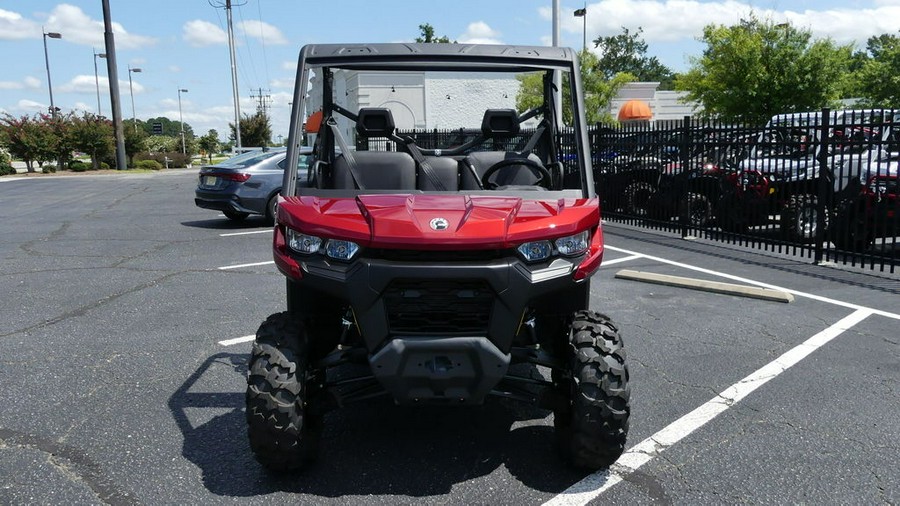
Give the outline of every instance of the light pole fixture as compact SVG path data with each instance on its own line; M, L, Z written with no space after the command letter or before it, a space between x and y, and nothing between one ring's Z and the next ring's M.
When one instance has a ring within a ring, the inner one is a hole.
M131 98L134 129L136 133L137 131L136 116L135 111L135 107L133 93L132 77L132 73L138 73L142 72L142 68L131 68L129 63L128 67L129 79L129 86Z
M586 7L586 3L585 1L583 8L574 11L574 17L582 17L583 21L583 51L586 51L586 11L587 13Z
M63 38L61 34L56 32L45 32L42 27L45 58L45 62L48 80L48 87L50 99L50 110L52 119L56 117L56 111L53 98L49 62L47 43L47 38L59 39Z
M106 53L97 53L94 48L94 52L93 54L94 58L95 76L95 81L97 93L97 98L98 108L97 112L98 116L102 116L101 102L100 95L99 80L98 73L97 58L106 58Z
M181 93L186 93L189 91L186 89L179 88L178 91L179 116L182 145L183 154L187 155L186 154L185 136L184 131L184 126L182 114L181 99Z

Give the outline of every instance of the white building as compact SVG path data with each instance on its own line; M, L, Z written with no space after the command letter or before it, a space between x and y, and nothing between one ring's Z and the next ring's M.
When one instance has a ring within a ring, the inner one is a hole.
M673 91L662 91L657 89L660 83L656 82L633 82L625 85L620 89L616 97L611 101L609 111L612 117L617 118L621 108L627 102L631 100L639 100L645 102L649 107L652 114L651 123L658 125L673 122L680 122L686 116L693 116L699 111L700 107L698 103L688 103L684 101L685 92Z

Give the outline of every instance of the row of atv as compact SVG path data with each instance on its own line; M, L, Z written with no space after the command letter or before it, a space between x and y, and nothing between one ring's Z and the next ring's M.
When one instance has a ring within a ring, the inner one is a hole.
M859 129L835 129L827 142L815 144L801 134L801 129L768 128L760 133L734 132L724 135L698 129L685 138L654 140L645 132L643 150L595 160L594 171L604 210L636 217L670 221L675 220L694 228L717 227L723 231L744 234L752 232L769 233L776 229L783 240L799 243L813 243L820 232L839 249L859 252L870 249L877 238L898 236L897 212L900 207L899 157L894 134L870 129L867 136L850 141L841 137L840 132Z

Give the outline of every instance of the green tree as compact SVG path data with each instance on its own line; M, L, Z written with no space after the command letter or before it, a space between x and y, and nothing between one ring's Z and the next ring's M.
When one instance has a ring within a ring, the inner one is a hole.
M419 24L420 37L416 37L415 41L418 43L456 43L456 41L451 41L451 39L445 35L440 37L435 37L435 31L433 26L428 23Z
M212 163L212 155L220 150L220 143L218 137L218 132L214 129L210 129L207 134L199 138L199 148L207 153L209 163Z
M251 147L261 147L268 146L271 142L271 125L267 116L260 111L251 116L244 114L240 121L241 135L242 146ZM230 139L235 141L235 130L233 122L228 124L231 131Z
M99 170L101 161L111 156L115 149L114 134L111 121L105 118L89 113L85 113L80 117L73 117L71 128L72 138L75 148L91 155L92 169Z
M73 153L75 149L74 141L72 136L71 129L74 113L70 113L64 115L59 113L54 117L45 114L41 116L43 121L47 123L54 137L55 153L55 157L60 167L66 166L72 161Z
M867 39L866 58L857 71L853 73L852 81L856 83L855 91L864 99L866 104L872 107L893 108L900 108L900 53L900 37L888 34L884 34Z
M156 135L149 136L145 141L145 146L148 151L152 153L163 153L179 151L180 153L181 148L180 133L178 136Z
M41 129L34 118L27 116L15 117L6 113L0 120L0 141L11 155L24 161L29 173L35 172L34 163L41 155L42 149L40 145Z
M162 135L175 137L179 139L179 151L180 149L181 127L181 122L172 120L166 117L157 117L148 119L144 122L138 121L139 128L143 128L148 135ZM189 124L184 123L185 139L193 139L195 135L192 128ZM155 122L162 125L162 134L154 134L152 129Z
M656 58L647 56L648 45L641 37L643 30L641 26L632 34L627 28L623 27L623 33L606 37L599 37L593 40L594 47L600 49L602 54L599 58L597 64L597 69L607 80L611 80L617 73L631 73L638 81L647 82L660 82L660 89L666 90L672 89L674 80L674 73Z
M134 167L134 156L138 153L147 150L146 142L149 136L145 129L141 128L139 124L137 129L131 124L127 124L123 130L124 136L124 144L126 155L128 158L128 165Z
M726 120L743 120L762 124L774 114L815 110L833 104L839 99L844 86L842 82L851 60L851 45L838 46L830 39L812 40L811 32L788 25L777 25L770 21L760 21L754 17L735 26L707 25L701 40L707 46L702 56L691 58L691 67L689 71L676 77L675 88L687 92L687 99L700 102L705 115L719 117Z
M609 112L609 105L622 86L627 83L635 80L635 76L629 73L619 73L614 75L609 80L598 68L598 59L592 52L581 50L579 54L581 80L583 89L586 120L589 123L612 123L616 121ZM537 107L543 103L542 80L542 74L538 73L517 74L520 84L520 88L516 98L517 109L520 113ZM568 76L564 74L563 89L563 104L570 103ZM572 111L568 108L563 108L563 121L567 124L572 124Z

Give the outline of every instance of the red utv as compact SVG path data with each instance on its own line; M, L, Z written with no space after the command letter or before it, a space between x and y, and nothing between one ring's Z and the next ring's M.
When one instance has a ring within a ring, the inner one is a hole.
M604 253L598 201L594 190L576 53L567 48L445 44L306 45L300 53L284 184L277 209L273 248L276 265L285 276L287 311L270 316L259 328L250 358L246 408L250 445L258 461L271 470L299 469L314 459L326 411L380 395L403 405L478 405L491 395L520 400L551 409L561 454L574 466L595 469L611 465L623 451L628 428L630 391L622 339L610 318L590 310L590 281ZM315 136L308 174L297 174L303 119L321 110L323 123ZM523 83L532 83L538 96L527 110L516 110L516 96ZM337 371L349 363L366 374L345 378ZM538 375L513 373L522 365Z

